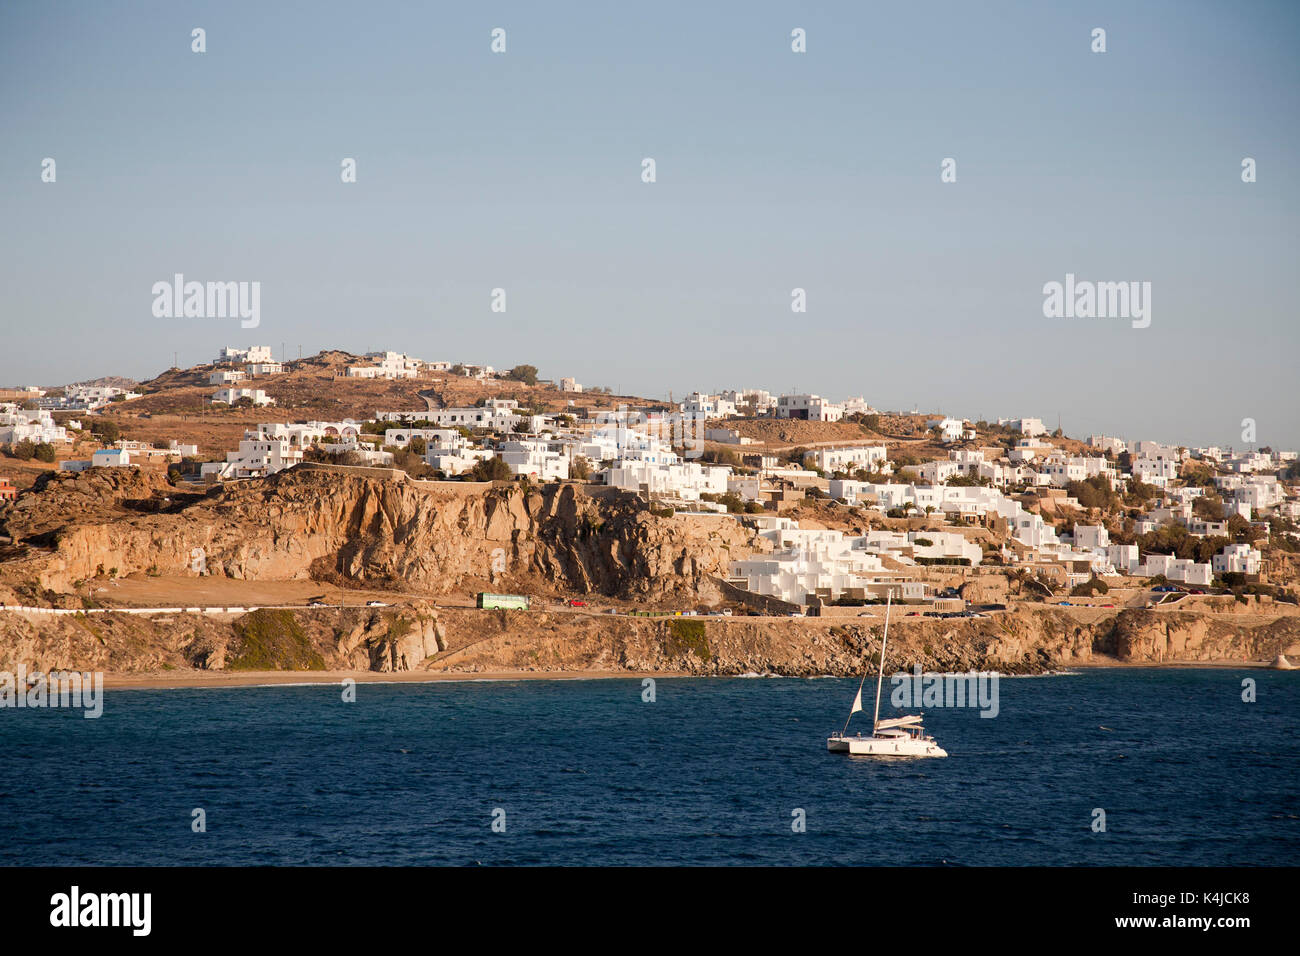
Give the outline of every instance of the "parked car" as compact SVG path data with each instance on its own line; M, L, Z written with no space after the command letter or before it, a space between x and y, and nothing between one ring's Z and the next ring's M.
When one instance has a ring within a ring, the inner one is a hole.
M587 607L587 602L581 600L575 599L570 599L567 604L572 607Z
M384 607L389 606L384 602L376 600L372 600L367 602L366 607Z

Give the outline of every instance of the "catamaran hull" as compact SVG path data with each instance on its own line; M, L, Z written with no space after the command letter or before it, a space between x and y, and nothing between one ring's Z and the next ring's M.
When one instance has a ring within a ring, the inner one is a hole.
M851 737L843 738L832 737L828 739L827 745L830 752L839 752L854 755L885 757L947 757L948 753L932 741L885 738Z

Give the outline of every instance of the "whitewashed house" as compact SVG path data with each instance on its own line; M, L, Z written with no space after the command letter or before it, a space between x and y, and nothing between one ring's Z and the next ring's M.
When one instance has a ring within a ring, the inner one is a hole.
M265 406L275 404L275 400L268 396L262 389L238 388L224 388L217 391L210 400L212 404L223 403L232 405L241 399L249 398L254 406Z
M1213 556L1212 561L1213 570L1216 574L1231 573L1258 574L1261 568L1262 558L1262 553L1248 544L1240 543L1227 545L1220 553Z

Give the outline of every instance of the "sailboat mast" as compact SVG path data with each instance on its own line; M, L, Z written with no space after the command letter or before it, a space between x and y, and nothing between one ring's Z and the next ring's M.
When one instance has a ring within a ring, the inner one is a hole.
M887 641L891 601L892 603L892 588L887 593L887 607L880 659L880 664L876 691L875 712L873 719L873 736L878 725L881 689L883 678L883 671Z

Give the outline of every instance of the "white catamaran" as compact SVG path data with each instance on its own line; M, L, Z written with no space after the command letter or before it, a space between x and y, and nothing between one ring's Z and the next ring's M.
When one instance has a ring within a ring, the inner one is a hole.
M850 736L846 733L853 714L862 711L862 691L866 675L865 670L849 715L842 731L831 735L827 741L828 751L853 755L915 757L946 757L947 753L935 742L933 737L925 735L922 725L922 715L918 714L883 720L878 719L892 594L887 594L887 609L880 657L872 735L864 736L860 733Z

